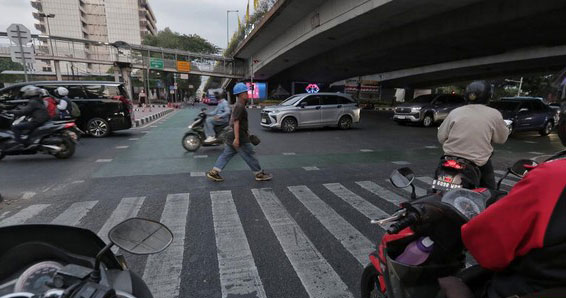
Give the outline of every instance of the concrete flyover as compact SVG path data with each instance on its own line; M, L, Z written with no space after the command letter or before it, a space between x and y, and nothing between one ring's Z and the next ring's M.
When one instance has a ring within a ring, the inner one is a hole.
M283 83L292 81L333 82L357 76L370 75L392 86L398 87L440 83L486 75L500 75L524 71L539 71L566 65L566 26L566 0L450 0L325 0L300 1L296 0L280 0L235 52L235 58L254 60L254 79Z

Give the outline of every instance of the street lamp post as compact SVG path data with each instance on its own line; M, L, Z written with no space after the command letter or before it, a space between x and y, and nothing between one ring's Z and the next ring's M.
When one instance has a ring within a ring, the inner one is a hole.
M55 55L53 50L53 46L51 36L50 26L49 22L49 18L54 18L56 14L52 14L40 13L39 16L47 19L46 20L46 21L48 33L50 45L51 53L51 55Z
M518 89L517 97L518 96L520 96L522 92L523 78L522 76L519 81L515 80L506 79L505 81L510 82L517 83L519 84Z
M227 47L225 48L228 48L229 44L229 13L233 12L238 14L239 10L227 10Z

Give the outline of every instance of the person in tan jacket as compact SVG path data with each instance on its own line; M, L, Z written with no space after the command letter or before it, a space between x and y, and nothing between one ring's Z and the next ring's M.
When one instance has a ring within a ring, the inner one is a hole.
M490 159L494 151L492 143L503 144L507 141L510 131L499 111L490 107L486 106L492 95L491 87L486 81L475 81L468 85L466 89L466 98L468 105L455 109L451 111L438 130L438 140L442 145L445 155L458 157L466 159L478 166L481 172L481 177L480 186L492 189L496 188L494 169Z

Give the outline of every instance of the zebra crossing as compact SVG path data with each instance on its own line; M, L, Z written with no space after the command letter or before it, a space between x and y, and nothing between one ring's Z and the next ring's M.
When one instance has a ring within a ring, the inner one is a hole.
M323 227L326 233L333 237L334 245L339 246L351 256L351 266L361 274L363 268L368 262L368 255L374 248L376 239L367 233L367 229L380 229L370 225L370 219L386 217L402 202L408 198L406 191L396 189L384 181L327 182L319 185L293 185L275 189L267 188L248 189L244 194L231 190L216 190L197 194L185 193L167 194L161 198L162 212L155 215L156 219L168 226L174 234L174 241L168 249L158 254L148 256L143 262L141 274L155 297L193 297L192 292L183 291L182 281L192 277L185 276L184 259L191 258L192 252L186 248L186 243L200 240L187 238L187 226L195 200L208 200L210 209L206 211L211 215L216 247L209 248L216 251L216 259L208 260L217 264L215 274L219 281L218 293L223 297L279 297L266 290L266 283L272 282L268 271L259 271L257 260L258 246L251 246L249 229L242 220L243 208L234 195L244 196L254 203L261 214L254 214L267 222L266 228L273 236L299 282L293 286L302 288L309 297L352 297L359 296L357 285L351 282L352 277L346 277L334 261L323 254L324 244L310 233L295 211L291 212L288 208L289 200L293 200L301 211L309 215ZM146 209L155 207L152 196L123 197L113 202L112 212L105 213L102 219L98 211L106 202L94 200L60 204L32 204L0 218L0 226L30 223L48 223L84 227L90 221L104 222L96 233L106 241L109 230L115 225L128 218L135 217ZM365 232L359 229L360 224L352 222L352 217L344 214L332 200L348 206L356 213L359 220L368 226ZM416 182L424 190L431 177L418 177ZM515 179L509 178L506 185L516 183Z

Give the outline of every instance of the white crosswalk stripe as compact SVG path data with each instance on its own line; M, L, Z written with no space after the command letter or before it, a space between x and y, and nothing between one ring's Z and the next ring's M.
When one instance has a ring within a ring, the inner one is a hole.
M420 197L426 195L427 193L426 189L420 187L415 185L415 190L417 197ZM402 188L403 191L409 194L413 193L412 192L412 187L410 186L408 187ZM385 180L388 182L389 182L389 180Z
M409 198L394 191L389 182L355 181L348 187L340 183L327 183L313 187L305 185L288 186L276 193L271 189L253 189L247 195L261 210L257 216L265 219L276 240L269 245L280 247L290 266L290 273L298 277L296 284L289 286L303 288L310 297L353 297L351 278L341 276L342 271L332 266L336 260L321 254L323 237L308 237L317 231L313 228L301 226L295 219L296 209L291 213L282 202L292 201L303 214L307 213L321 225L315 225L332 237L326 240L342 246L352 257L344 260L360 270L368 263L368 254L375 249L375 239L369 239L359 228L360 221L377 230L379 226L370 226L369 220L387 217L389 213L377 207L378 203L398 206ZM173 243L165 251L137 261L133 267L142 268L143 277L155 297L188 297L200 292L187 292L181 289L181 281L194 278L183 265L200 253L185 250L186 242L200 240L188 238L186 228L189 218L189 211L210 212L212 216L210 231L215 231L211 251L216 244L216 251L209 260L202 260L207 264L219 264L202 269L218 284L208 283L224 298L237 296L267 298L266 288L273 282L273 278L264 266L273 266L268 263L259 263L265 256L260 244L249 242L258 238L250 234L241 218L249 205L234 200L232 190L206 192L195 197L187 193L168 194L161 204L164 212L151 216L170 228L174 235ZM106 242L109 230L124 220L143 214L148 214L144 208L159 208L144 197L126 197L119 200L112 212L100 215L97 211L102 208L102 201L80 201L63 205L36 204L8 213L0 213L0 226L36 222L42 222L80 227L91 225L90 221L98 221L102 226L97 234ZM342 210L334 208L336 202L355 213L355 217L345 216ZM431 177L416 177L420 186L431 181ZM210 205L202 204L202 199L207 196L210 201Z
M217 254L222 294L222 298L240 296L261 298L266 297L265 291L253 258L250 247L234 202L230 191L214 191L210 193L212 204L212 209L213 219L217 249Z
M368 251L372 250L373 243L351 225L335 211L317 196L306 186L305 185L287 187L294 195L321 223L336 239L340 241L345 248L357 259L361 266L365 266L368 262Z
M53 224L73 226L78 226L82 218L86 216L89 211L99 202L97 201L85 201L83 202L78 202L74 203L67 209L62 213L57 216L51 223Z
M48 204L35 204L37 205L32 205L25 208L11 216L5 219L0 222L0 227L5 226L23 224L28 220L36 216L45 209L51 205Z
M102 227L97 234L106 244L108 241L108 233L114 226L127 219L132 217L136 217L143 204L145 197L131 197L129 198L123 198Z
M379 186L377 183L370 181L357 181L356 184L379 197L388 201L392 203L397 206L399 206L403 202L407 201L407 199L392 192L383 187Z
M326 188L364 215L369 219L378 219L383 218L389 216L386 212L382 210L346 188L338 183L331 183L327 184L323 184Z
M275 195L271 189L253 189L252 192L263 212L286 255L310 297L354 297L339 276L312 243L304 233Z
M185 229L188 215L189 205L189 193L183 193L179 194L168 194L160 222L167 226L172 232L174 237L172 244L164 251L158 254L148 256L145 269L143 276L144 280L155 297L169 297L174 298L179 297L181 276L183 261L185 238Z

